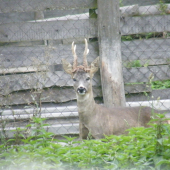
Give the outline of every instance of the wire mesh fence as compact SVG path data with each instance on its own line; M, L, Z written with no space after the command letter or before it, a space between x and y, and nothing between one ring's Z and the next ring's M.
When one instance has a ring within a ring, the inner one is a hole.
M46 118L45 122L49 125L44 127L49 131L53 132L57 135L62 135L71 134L78 135L79 131L79 124L75 93L72 87L73 83L70 76L63 71L60 59L64 58L72 62L71 44L73 40L77 45L77 52L79 62L82 62L82 56L84 49L84 37L88 39L90 52L88 58L89 63L93 61L99 54L97 26L97 6L95 0L89 0L83 1L77 0L73 1L44 1L40 4L38 0L31 1L27 0L20 1L16 0L7 2L2 0L0 3L0 91L1 121L1 137L10 138L18 131L22 131L25 135L29 135L34 127L26 126L31 123L40 124L33 118ZM170 2L152 0L148 1L128 0L130 1L120 1L120 24L122 56L123 70L127 106L148 105L164 110L170 110L170 69L169 65L170 61L170 52L169 48L170 44L170 14ZM100 76L98 71L93 80L93 86L94 96L97 103L103 103Z

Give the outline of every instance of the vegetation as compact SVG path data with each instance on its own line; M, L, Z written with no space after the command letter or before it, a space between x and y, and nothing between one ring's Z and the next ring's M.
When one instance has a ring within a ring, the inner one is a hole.
M163 81L153 81L151 84L152 89L163 89L170 88L170 80L165 80Z
M145 169L168 170L170 167L170 125L162 123L165 120L164 115L157 115L157 119L153 119L150 128L139 127L128 129L129 133L127 135L115 136L106 136L105 139L95 140L90 139L81 141L76 140L73 138L65 136L65 140L57 140L54 138L54 134L48 132L43 129L47 125L42 123L44 119L33 117L33 122L25 128L33 127L31 135L25 136L22 129L19 136L18 134L15 139L5 139L1 133L2 142L0 146L0 170L11 170L20 169L25 170L29 169L34 170L47 170L82 169L100 170L119 169L147 170ZM157 124L152 124L153 121L157 121ZM16 143L20 140L20 145Z
M159 5L158 3L159 11L161 11L161 14L164 15L167 13L167 8L168 8L167 4L164 4L166 3L162 0L159 0Z
M133 61L124 63L124 66L128 68L137 67L142 67L140 60L135 60Z
M165 37L164 37L164 33L162 32L158 33L152 32L148 33L143 33L139 34L127 35L121 36L121 41L130 41L139 39L139 40L143 39L158 38L167 38ZM168 38L170 33L169 32L166 32L167 35L166 35Z

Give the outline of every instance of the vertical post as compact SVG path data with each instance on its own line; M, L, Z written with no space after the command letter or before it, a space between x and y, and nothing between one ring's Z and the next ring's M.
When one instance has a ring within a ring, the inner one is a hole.
M103 94L104 104L109 107L110 106L125 106L125 101L124 86L122 72L121 48L121 42L120 37L121 39L119 23L120 23L119 0L98 0L98 28L99 46L100 64L100 68L102 84L102 88Z

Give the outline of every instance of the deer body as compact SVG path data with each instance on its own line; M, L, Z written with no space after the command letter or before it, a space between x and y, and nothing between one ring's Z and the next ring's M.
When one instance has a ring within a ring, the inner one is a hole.
M96 139L103 138L105 134L106 135L110 135L112 134L119 135L125 133L125 130L131 127L142 126L147 126L148 121L149 122L152 111L152 109L148 107L135 107L131 108L125 107L120 107L108 108L104 106L95 103L94 99L93 98L92 91L87 98L86 96L83 101L82 96L78 96L77 101L79 115L80 123L80 138L85 139L87 139L87 137L89 133Z
M77 99L78 110L80 123L79 127L80 129L80 138L87 139L89 132L92 136L92 137L96 139L105 137L103 135L109 135L113 134L118 135L124 133L126 129L131 128L129 127L143 126L147 127L147 123L149 122L151 118L152 112L157 113L159 112L149 107L119 107L107 108L104 106L95 103L93 95L92 86L92 79L94 74L98 70L99 66L98 62L99 58L96 58L89 67L88 65L86 57L88 53L88 46L86 38L85 40L85 47L83 65L77 66L77 62L76 47L73 41L72 46L72 50L74 58L73 66L64 59L62 61L63 67L66 73L70 74L74 82L74 88L76 93Z

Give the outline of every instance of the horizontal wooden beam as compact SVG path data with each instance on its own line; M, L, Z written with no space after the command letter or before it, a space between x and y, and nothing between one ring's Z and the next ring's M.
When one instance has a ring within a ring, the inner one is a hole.
M1 106L8 105L19 105L23 104L27 105L39 103L60 103L67 102L72 100L76 100L76 95L74 90L73 87L64 87L60 88L52 87L54 88L49 88L40 90L36 90L22 91L14 92L8 95L4 96L0 96L0 104ZM94 97L102 97L102 91L100 86L95 86L93 87Z
M77 112L77 107L75 104L74 106L70 106L64 107L66 106L47 107L43 107L43 106L40 108L33 108L15 109L13 113L13 108L12 110L10 109L1 110L1 115L5 117L6 115L6 117L10 116L14 116L18 117L22 115L29 114L33 114L38 113L40 112L44 114L44 117L48 117L49 116L50 118L50 114L54 114L58 115L55 117L65 117L70 115L68 114L74 112ZM74 116L75 115L71 115L69 116Z
M88 19L89 17L89 15L87 15L89 9L91 9L96 8L96 4L95 0L90 0L94 2L92 2L88 4L84 4L87 2L81 1L84 3L81 3L82 7L83 8L80 8L74 4L71 4L76 7L74 9L70 6L67 8L63 10L59 8L55 8L53 5L53 10L44 10L45 8L43 9L43 6L38 6L41 8L37 10L39 11L41 9L42 13L43 12L45 21L47 18L53 19L55 18L61 20L65 17L66 21L68 19L66 18L72 19L76 18L78 19L82 18L81 14L85 15L83 17L84 19ZM120 11L121 17L134 16L139 16L154 15L168 14L169 14L170 8L170 4L166 4L167 8L163 11L161 11L159 5L141 6L138 5L138 4L134 4L136 5L126 6L120 7ZM31 10L27 10L28 7L23 9L20 8L19 10L15 12L13 10L17 6L13 6L14 8L8 8L9 12L11 9L11 12L9 13L1 13L4 11L0 11L0 17L0 22L4 24L6 23L17 22L23 22L35 20L34 12L38 11L33 9L29 8ZM7 10L2 9L5 11L3 12L8 11ZM3 2L0 2L0 6L1 4ZM45 2L40 2L43 3L47 3ZM98 13L97 9L96 12Z
M169 21L170 19L170 15L160 15L158 16L152 16L134 17L124 17L122 18L120 23L121 31L121 35L126 35L137 34L148 33L159 32L170 31L170 25Z
M89 38L98 36L97 35L97 26L96 28L97 20L95 19L86 19L84 20L79 20L73 21L75 20L61 21L63 20L58 21L38 22L34 22L16 23L6 24L0 25L0 42L10 42L23 41L44 40L50 40L63 39L79 37L84 37Z
M70 76L63 71L57 71L55 72L39 72L23 74L16 74L0 76L0 94L2 95L6 95L14 91L24 90L35 89L40 89L47 88L55 86L61 87L66 86L72 86L73 84L73 82ZM98 74L95 75L93 81L93 86L101 84L100 81L100 76L98 71Z
M169 58L165 59L164 58L160 59L152 59L152 57L148 58L150 59L145 59L131 60L123 61L123 66L128 68L133 67L134 67L134 63L135 63L137 62L140 66L138 67L144 67L153 66L166 65L170 64L170 60ZM163 56L163 53L162 54Z
M77 121L76 123L72 123L60 124L60 123L53 125L45 126L44 129L57 135L65 135L69 134L69 135L73 134L71 135L77 134L75 135L79 134L79 124ZM3 130L7 133L5 134L9 137L7 138L11 138L15 136L13 135L17 133L14 131L18 128L22 129L24 130L26 125L28 124L26 123L22 126L8 127L4 129ZM32 130L36 128L31 128L30 131L31 134L32 132ZM0 128L0 131L2 131L2 128Z
M153 90L150 92L141 93L131 94L127 94L126 97L126 101L129 102L139 101L158 100L169 99L170 93L170 88L166 88L168 89L159 89ZM164 105L164 103L161 104ZM168 110L168 107L167 108Z
M52 40L83 37L90 38L97 37L98 35L97 24L97 19L92 18L94 19L72 20L66 20L68 21L62 20L57 21L39 22L31 22L13 23L0 25L0 42L8 42L25 41L48 40ZM120 31L122 35L141 34L143 33L158 32L170 31L170 25L169 21L170 19L170 15L161 15L160 16L156 16L134 17L125 17L121 19L120 26L121 27Z
M170 101L169 99L165 100L158 100L154 99L149 101L144 101L130 102L126 102L126 106L129 107L144 106L148 106L152 108L160 110L164 110L166 114L166 117L170 118L169 105L170 107Z
M64 86L68 86L68 87L73 85L73 83L70 76L62 71L57 71L53 72L39 72L23 74L15 74L0 76L0 88L1 86L0 93L2 95L6 95L14 91L26 90L33 89L40 89L47 88L55 86L63 87ZM149 82L152 77L153 77L152 81L161 80L168 80L170 76L169 67L168 65L162 65L158 66L153 66L134 68L123 68L124 83L134 83L145 82ZM94 77L93 81L93 85L98 87L101 83L100 76L99 72L97 72Z
M66 20L68 19L72 19L73 16L75 18L78 19L86 18L84 17L85 15L87 20L89 17L89 9L67 9L63 10L55 9L53 10L49 10L41 11L39 12L43 12L44 16L44 20L51 20L55 19L62 20L62 19L64 16ZM33 21L37 20L35 16L34 10L30 12L23 12L5 13L0 13L0 23L3 24L17 22L22 22ZM83 17L82 15L83 13Z
M74 90L73 87L51 87L53 88L48 88L40 90L33 90L35 89L24 91L19 91L8 94L3 96L1 94L0 99L0 104L1 106L8 105L19 105L24 104L26 105L38 103L42 102L43 103L58 103L67 102L72 100L76 100L76 95ZM152 91L150 87L144 84L135 84L133 85L125 85L125 92L126 94L133 93L150 92ZM102 91L101 86L97 85L99 86L95 85L97 86L93 86L93 89L94 97L102 97ZM5 112L4 112L3 114L9 114ZM16 112L16 114L21 114L18 112ZM47 112L49 112L48 109ZM30 112L32 111L27 111Z
M170 66L168 65L162 65L158 66L150 66L146 67L130 68L123 68L123 72L124 80L125 83L129 83L144 82L149 82L152 78L152 81L161 80L159 81L164 80L169 80L170 76L170 70L169 72Z
M37 11L44 10L65 9L71 9L88 8L96 8L97 4L96 0L72 0L74 1L66 0L65 1L59 0L54 0L42 1L36 0L32 1L28 0L14 0L6 2L6 0L2 0L1 2L0 0L0 13L4 13L19 12Z
M32 67L41 69L41 65L45 65L48 67L51 65L61 64L61 59L64 58L68 60L70 63L73 60L71 48L71 42L68 44L60 44L45 46L26 46L28 47L6 46L0 47L0 68L2 73L5 69L6 71L11 68L15 68L17 72L19 67ZM89 42L89 48L90 52L88 56L88 59L89 63L93 61L99 54L98 53L98 43L96 42L92 42L94 43ZM83 43L79 43L77 46L76 51L79 58L78 59L79 63L83 62L83 57L82 57L84 49L84 37L83 39ZM76 40L75 38L74 41Z
M120 10L121 15L122 17L127 16L139 16L154 15L169 14L170 10L170 4L165 4L165 9L161 9L161 5L157 4L158 5L141 6L140 6L136 4L134 5L121 7Z
M122 52L132 52L130 53L136 52L135 56L136 54L137 56L137 52L141 52L142 55L142 52L147 52L147 54L150 50L154 56L152 57L158 58L154 55L158 52L164 51L165 52L169 52L170 50L169 48L170 44L170 39L166 38L168 39L162 38L163 39L159 38L160 39L143 39L128 41L122 41L121 45L122 49ZM154 54L153 51L156 51ZM148 58L147 55L146 58ZM144 57L143 59L145 59Z
M70 55L72 54L71 49L71 43L73 40L76 41L76 39L71 39L68 44L55 44L54 40L53 45L45 46L36 46L20 47L6 46L0 47L0 74L11 73L13 69L14 72L22 72L22 69L26 69L25 71L29 72L34 68L38 70L42 70L42 66L44 65L48 68L54 65L56 65L55 68L60 67L58 64L61 64L61 59L64 58L71 62L73 58ZM170 60L170 39L159 39L155 40L151 39L142 39L144 40L123 41L121 43L122 59L125 66L129 65L135 60L140 60L140 64L145 66L154 65L169 64ZM89 42L89 47L90 53L89 51L88 60L90 64L99 54L98 42ZM84 49L84 42L78 43L77 47L76 49L79 63L81 63L83 58L81 57L83 53ZM22 68L20 69L17 68Z

